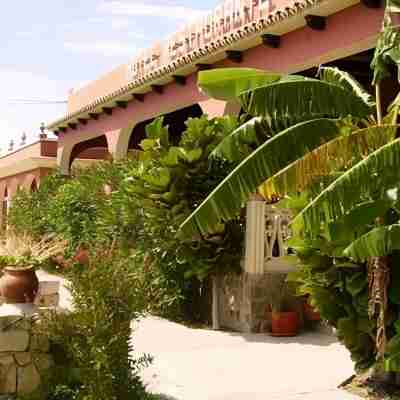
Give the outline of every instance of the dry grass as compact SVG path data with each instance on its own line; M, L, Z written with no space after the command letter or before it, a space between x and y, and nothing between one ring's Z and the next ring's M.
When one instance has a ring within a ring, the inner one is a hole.
M29 235L18 235L12 232L7 232L7 235L0 239L0 257L10 257L18 259L22 259L33 260L34 262L39 264L56 255L63 254L66 248L67 244L66 242L57 238L45 237L39 241L35 240Z
M349 392L359 396L364 399L369 400L400 400L400 386L396 385L389 384L385 384L368 379L361 376L356 376L341 387Z

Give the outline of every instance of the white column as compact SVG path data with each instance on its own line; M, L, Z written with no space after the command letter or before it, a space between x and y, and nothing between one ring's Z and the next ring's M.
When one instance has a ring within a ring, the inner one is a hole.
M258 194L252 195L247 204L246 215L246 223L245 258L244 269L246 273L256 274L260 274L264 273L265 243L265 200Z

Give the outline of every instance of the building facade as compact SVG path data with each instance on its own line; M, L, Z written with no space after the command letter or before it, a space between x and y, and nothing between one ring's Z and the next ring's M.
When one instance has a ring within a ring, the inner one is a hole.
M196 24L192 24L162 43L158 43L148 50L77 91L71 93L68 100L68 113L47 127L58 136L57 163L63 173L68 174L72 161L83 152L96 148L118 160L126 156L128 150L137 150L144 134L144 126L157 116L165 115L170 126L177 131L183 127L181 121L189 116L197 116L203 113L214 116L238 112L238 106L207 98L196 86L197 71L208 68L235 67L249 67L284 73L298 73L315 74L315 68L321 64L336 65L352 73L363 82L370 82L369 66L383 15L383 2L376 0L256 0L226 0L222 6L213 11Z

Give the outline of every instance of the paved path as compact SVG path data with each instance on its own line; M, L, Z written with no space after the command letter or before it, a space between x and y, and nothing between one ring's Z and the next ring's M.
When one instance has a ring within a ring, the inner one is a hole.
M142 373L143 378L152 392L166 394L166 399L177 400L358 400L360 399L336 388L342 382L353 374L353 365L345 348L340 345L333 336L317 333L309 333L293 338L273 338L264 334L241 334L192 329L161 319L150 317L140 321L134 335L134 344L137 352L148 353L154 356L154 363Z
M155 317L148 317L137 323L133 338L133 343L138 354L148 353L154 357L154 363L142 373L143 380L152 392L166 394L166 400L359 400L359 398L335 388L342 382L353 374L353 365L346 350L331 336L319 333L309 333L293 338L273 338L263 334L242 334L193 329ZM71 307L70 295L63 278L39 271L39 280L60 280L60 306L67 309Z

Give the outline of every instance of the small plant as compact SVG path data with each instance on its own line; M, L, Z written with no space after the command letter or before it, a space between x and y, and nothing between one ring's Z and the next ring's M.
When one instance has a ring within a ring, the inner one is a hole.
M290 311L290 298L292 294L288 283L286 279L286 275L279 274L271 276L271 284L269 292L269 301L273 313L276 313Z

